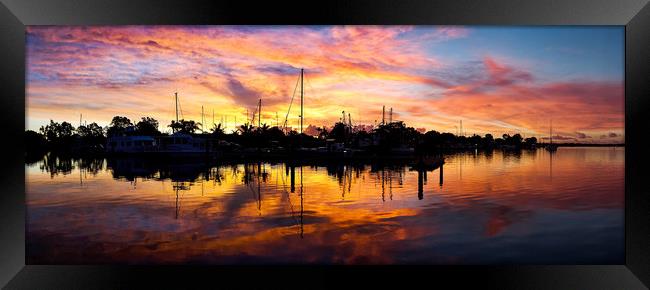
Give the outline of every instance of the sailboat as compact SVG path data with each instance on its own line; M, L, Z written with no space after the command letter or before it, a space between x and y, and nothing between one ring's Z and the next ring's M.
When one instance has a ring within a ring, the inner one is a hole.
M555 144L553 144L552 135L553 135L552 128L552 119L550 122L550 143L545 147L547 151L554 152L557 150L558 146Z
M156 141L156 152L161 153L169 153L173 154L186 153L206 153L208 150L206 141L201 138L195 138L190 134L180 131L182 130L175 129L171 135L167 136L159 136L155 137ZM175 97L176 122L179 123L179 105L178 94L176 91Z

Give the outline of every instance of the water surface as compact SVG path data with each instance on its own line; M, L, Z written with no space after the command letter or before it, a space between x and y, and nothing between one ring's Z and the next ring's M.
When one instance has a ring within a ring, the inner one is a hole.
M289 263L348 264L623 264L624 257L624 148L565 148L551 153L544 150L513 152L471 152L448 155L442 168L426 172L413 171L407 165L326 163L316 164L294 164L265 162L241 164L208 164L187 160L165 161L115 158L86 160L50 157L26 166L27 216L27 264L83 264L106 263L131 264L273 264Z

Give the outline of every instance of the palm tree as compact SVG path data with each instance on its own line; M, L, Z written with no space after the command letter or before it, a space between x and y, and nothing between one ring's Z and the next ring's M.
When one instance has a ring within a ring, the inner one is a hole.
M216 136L223 136L225 133L221 123L217 124L211 129L213 135Z
M240 131L242 135L248 135L252 133L253 131L253 127L251 124L247 123L244 124L239 126L238 131Z
M268 132L270 128L270 126L265 123L259 127L258 126L257 131L260 136L265 136Z

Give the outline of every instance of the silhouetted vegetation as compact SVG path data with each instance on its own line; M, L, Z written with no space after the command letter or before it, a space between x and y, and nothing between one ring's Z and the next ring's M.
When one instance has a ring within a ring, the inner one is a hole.
M180 132L208 140L215 150L226 151L290 152L298 150L333 151L350 151L382 153L388 154L409 153L426 154L457 150L485 150L500 149L509 150L532 149L539 145L536 137L523 138L520 134L503 134L499 139L490 134L483 135L459 136L451 133L432 130L424 132L408 126L400 121L381 124L374 127L365 126L362 130L342 122L336 122L330 127L317 127L310 135L263 123L259 127L246 122L231 132L227 132L221 124L214 124L210 130L202 131L200 122L184 120L173 121L167 126L173 133ZM167 136L171 134L159 131L160 124L156 119L149 117L142 117L137 123L124 116L115 116L106 128L95 123L85 124L75 127L67 122L56 122L52 120L37 132L29 130L25 131L26 152L27 162L41 158L47 151L67 154L92 154L103 153L108 138L115 136Z
M173 131L177 132L181 132L189 134L194 134L199 128L201 124L191 120L184 120L182 119L177 122L176 121L172 121L168 127L172 128Z

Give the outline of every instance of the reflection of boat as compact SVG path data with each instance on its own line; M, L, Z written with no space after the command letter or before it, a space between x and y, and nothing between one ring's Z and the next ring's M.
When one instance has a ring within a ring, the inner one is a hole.
M416 160L415 162L411 163L411 166L412 170L417 170L421 171L424 170L429 171L434 170L440 167L444 164L444 158L442 157L434 157L428 156L430 157L422 157Z
M178 156L178 158L171 156L168 158L158 158L154 156L124 156L120 157L114 156L106 159L107 163L107 168L111 170L114 178L124 178L128 180L133 180L138 177L147 178L153 178L157 180L188 181L194 181L203 176L210 176L210 165L203 159L189 158L186 156Z

